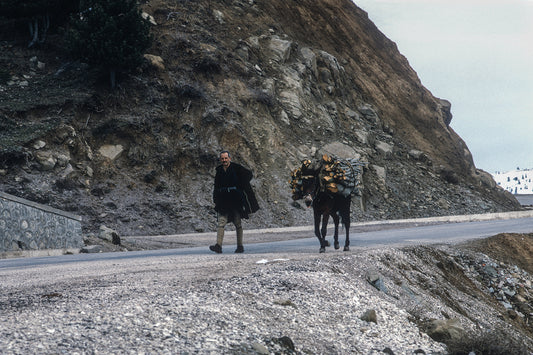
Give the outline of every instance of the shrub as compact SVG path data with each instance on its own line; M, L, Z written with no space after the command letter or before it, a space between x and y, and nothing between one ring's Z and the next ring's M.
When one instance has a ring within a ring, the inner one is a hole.
M176 86L175 90L176 94L180 97L192 99L201 99L205 96L203 92L198 86L185 83L181 83Z
M144 59L143 52L151 45L151 37L149 31L149 21L142 18L141 13L136 0L82 0L80 7L80 15L71 19L71 27L67 34L67 46L71 55L110 73L111 88L115 87L117 72L129 72L141 65Z
M198 72L208 74L217 74L221 72L221 66L217 59L213 57L208 56L203 58L194 65L194 68L196 72Z

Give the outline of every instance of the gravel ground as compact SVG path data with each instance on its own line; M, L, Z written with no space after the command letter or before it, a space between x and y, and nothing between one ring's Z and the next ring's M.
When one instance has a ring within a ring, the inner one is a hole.
M444 347L418 331L417 326L409 321L407 312L395 305L392 298L375 289L353 267L359 263L360 256L353 254L341 257L323 257L298 260L299 256L288 255L272 260L243 255L151 259L138 262L122 261L91 265L83 263L61 267L51 266L19 271L1 271L4 292L0 298L3 311L0 317L3 325L0 343L1 352L7 354L55 353L241 353L290 351L282 340L291 339L297 353L351 353L370 354L388 347L398 353L411 353L420 348L427 353L440 353ZM364 321L359 318L369 309L376 309L378 324Z
M124 259L94 263L71 263L13 270L0 268L2 291L0 297L0 353L5 354L111 354L383 354L447 354L445 345L434 340L421 330L422 320L441 319L457 320L464 331L498 329L499 334L510 327L492 301L484 301L478 291L456 286L438 265L439 258L448 258L451 246L441 246L436 249L426 247L361 249L346 253L238 255L234 254L156 257L140 259ZM531 341L512 328L507 334ZM373 274L380 283L370 283Z

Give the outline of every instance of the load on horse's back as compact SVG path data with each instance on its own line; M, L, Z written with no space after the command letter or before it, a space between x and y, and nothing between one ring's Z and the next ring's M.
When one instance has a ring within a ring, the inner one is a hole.
M346 231L346 236L344 250L349 251L349 237L350 215L351 195L359 192L360 181L363 167L366 164L355 159L340 159L324 154L321 159L314 162L308 159L304 160L299 168L292 171L290 183L293 200L303 199L308 207L313 206L315 233L320 242L320 252L325 252L325 248L330 243L325 239L327 231L327 225L330 215L334 222L334 243L335 249L339 249L338 232L339 217L341 218Z
M310 180L315 179L318 184L316 187L322 192L332 194L339 194L346 197L359 192L359 187L361 183L362 169L366 163L360 161L354 158L340 159L324 154L320 160L312 161L308 159L302 161L301 166L291 172L291 176L290 185L292 189L293 200L301 199L305 194Z

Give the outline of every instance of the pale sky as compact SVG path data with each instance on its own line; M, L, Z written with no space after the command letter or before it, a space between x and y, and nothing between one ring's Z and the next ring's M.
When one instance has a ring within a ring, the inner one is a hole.
M449 100L452 104L452 127L466 143L472 153L476 167L491 173L517 169L533 168L533 0L354 0L355 4L367 12L369 17L386 36L397 44L399 50L407 59L420 78L424 86L430 90L434 96Z

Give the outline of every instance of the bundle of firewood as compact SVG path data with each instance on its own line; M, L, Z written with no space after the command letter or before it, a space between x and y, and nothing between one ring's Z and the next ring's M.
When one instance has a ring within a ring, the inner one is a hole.
M302 198L305 193L304 190L304 182L314 178L317 173L311 167L312 163L311 160L305 159L307 160L303 160L301 165L299 168L295 169L291 172L291 179L289 182L290 186L292 189L292 198L295 200Z
M340 194L346 197L357 191L359 185L365 163L353 158L345 159L340 159L324 154L319 162L314 163L307 159L303 161L301 166L291 172L291 180L289 181L292 191L294 200L300 198L304 195L303 187L306 179L316 178L319 185L319 190L323 192L328 192L332 194Z
M353 158L345 159L340 159L324 154L322 158L322 168L319 173L321 187L321 191L326 191L335 194L340 194L346 197L355 192L360 183L360 179L362 174L362 167L366 164Z

